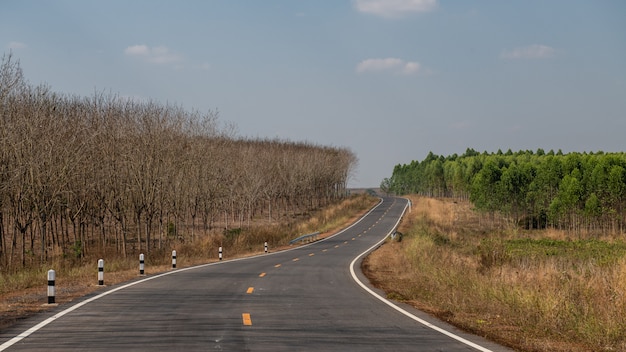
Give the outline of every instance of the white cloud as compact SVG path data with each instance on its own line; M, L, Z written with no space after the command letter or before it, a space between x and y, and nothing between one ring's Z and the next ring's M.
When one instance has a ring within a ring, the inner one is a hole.
M131 56L148 56L150 52L150 49L145 45L133 45L135 46L130 46L125 49L125 54Z
M421 67L418 62L407 62L401 59L395 58L385 58L381 59L367 59L362 61L357 65L356 70L357 73L375 72L391 72L397 74L409 75L417 73Z
M25 43L15 41L11 41L8 46L9 49L22 49L27 47Z
M164 46L150 47L146 45L134 45L126 48L124 51L125 55L141 58L141 59L151 63L162 64L179 63L183 61L182 56L178 54L170 52L168 48Z
M420 68L420 64L416 62L409 62L405 63L402 69L402 72L406 74L412 74L417 73Z
M360 12L366 13L387 18L397 18L410 13L427 12L431 11L437 8L438 4L438 0L353 0L353 6Z
M511 50L506 50L501 53L500 57L504 59L545 59L554 57L556 54L556 50L549 46L536 44L524 47L518 47Z

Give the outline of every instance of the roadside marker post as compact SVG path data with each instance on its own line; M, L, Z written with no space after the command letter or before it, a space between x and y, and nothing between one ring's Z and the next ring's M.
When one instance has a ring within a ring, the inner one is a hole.
M48 304L55 304L55 279L56 275L55 270L50 270L47 272L48 284L47 290L48 300Z
M98 262L98 285L102 286L103 284L104 286L104 261L103 259L99 259Z
M264 244L264 249L265 253L268 253L268 244L266 241Z
M172 253L172 268L174 269L176 268L177 260L177 255L176 250L173 250Z
M145 258L143 253L139 255L140 265L139 267L140 271L140 275L144 275L145 271L144 270L144 258Z
M220 262L221 261L223 257L222 245L221 247L220 245L218 252Z

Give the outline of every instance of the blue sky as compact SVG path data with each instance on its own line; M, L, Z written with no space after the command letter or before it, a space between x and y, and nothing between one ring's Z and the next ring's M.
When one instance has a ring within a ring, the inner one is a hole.
M461 154L469 147L481 151L513 150L626 151L626 1L618 0L439 1L435 0L355 0L175 1L153 0L63 1L1 0L0 5L0 47L18 59L30 84L46 83L58 92L88 96L99 90L123 96L181 105L190 110L219 110L220 122L236 124L239 135L254 138L275 138L348 148L358 156L360 162L349 186L374 187L391 174L394 165L422 159L431 151L440 155Z

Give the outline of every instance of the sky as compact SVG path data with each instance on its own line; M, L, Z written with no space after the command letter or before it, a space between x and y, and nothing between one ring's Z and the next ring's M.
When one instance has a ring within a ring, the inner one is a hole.
M393 172L393 166L422 160L431 152L440 155L463 154L467 148L489 152L545 149L565 152L626 151L626 0L597 0L451 1L439 0L175 0L55 0L1 0L0 5L0 47L19 61L25 77L32 85L47 84L56 92L89 97L98 91L126 97L179 105L189 110L218 111L220 122L236 125L240 137L287 140L350 149L360 161L349 183L349 187L376 187Z

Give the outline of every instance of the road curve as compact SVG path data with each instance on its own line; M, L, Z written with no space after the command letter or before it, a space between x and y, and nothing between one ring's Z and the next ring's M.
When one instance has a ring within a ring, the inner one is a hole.
M176 270L108 288L69 305L64 305L51 312L34 317L0 334L0 351L109 351L113 350L136 351L428 351L509 351L479 337L463 333L408 306L386 301L378 290L371 288L359 270L360 258L380 243L395 227L406 208L407 200L399 198L384 198L379 205L349 228L330 238L290 250Z

